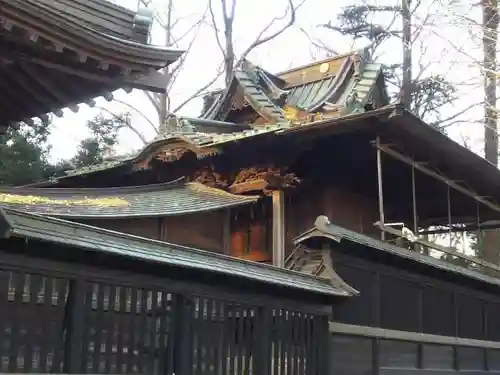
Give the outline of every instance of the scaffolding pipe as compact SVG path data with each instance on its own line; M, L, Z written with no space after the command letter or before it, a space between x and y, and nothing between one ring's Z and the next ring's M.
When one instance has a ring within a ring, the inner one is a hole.
M452 223L451 204L451 188L448 184L447 189L447 210L448 220L448 224L449 232L448 230L449 240L449 246L452 247Z
M418 231L418 221L417 211L416 190L416 182L415 169L413 165L412 167L412 195L413 215L413 232L416 234Z
M423 173L428 175L444 183L455 190L471 198L493 210L500 213L500 205L494 203L487 200L483 197L479 196L472 191L464 187L459 185L455 182L425 167L423 163L419 163L404 155L396 151L391 149L389 146L376 143L376 147L380 150L396 159L397 159L408 165L412 166Z
M379 211L379 221L382 226L385 224L384 204L383 189L382 166L382 152L380 142L380 137L376 138L377 151L376 149L377 155L377 171L378 189ZM381 230L381 240L385 241L385 232Z

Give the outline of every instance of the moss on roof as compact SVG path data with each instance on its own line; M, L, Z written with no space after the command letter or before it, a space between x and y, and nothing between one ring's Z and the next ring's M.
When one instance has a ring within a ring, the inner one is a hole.
M47 197L30 195L0 194L0 203L29 205L44 204L74 206L85 206L108 207L115 207L128 206L129 202L121 198L117 197L93 198L85 197L81 199L55 199Z

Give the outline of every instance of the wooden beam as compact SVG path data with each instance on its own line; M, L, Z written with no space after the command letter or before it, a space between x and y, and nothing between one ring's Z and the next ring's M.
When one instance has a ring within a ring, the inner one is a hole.
M402 331L364 326L360 326L334 322L329 322L329 332L337 334L359 336L392 340L407 341L420 343L424 343L456 346L475 347L481 348L500 349L500 342L480 340L438 335L413 332Z
M16 91L17 82L9 73L5 73L1 75L3 79L0 79L0 87L2 88L2 92L8 93L8 104L16 109L20 113L26 113L26 108L30 112L35 114L41 111L37 107L37 103L33 100L31 100L17 90ZM19 105L20 104L25 108L20 108Z
M272 230L273 244L273 265L283 268L285 265L285 199L285 194L283 190L276 190L272 192L272 216L273 220L272 224L273 232Z
M164 93L168 78L163 73L156 71L149 72L142 75L132 76L121 75L112 77L102 74L88 72L84 70L75 69L68 66L62 65L36 58L32 58L28 60L25 59L26 63L31 63L71 75L77 76L92 81L115 86L118 84L121 86L162 93Z
M469 197L486 206L492 210L500 213L500 205L499 205L480 196L471 190L457 184L457 181L449 179L446 177L424 166L425 163L416 162L409 157L404 155L403 154L392 149L387 145L380 145L376 144L375 147L396 159L408 165L413 167L421 172L442 182L457 191Z
M487 221L489 222L478 223L480 224L474 223L475 224L465 223L459 227L455 225L451 227L451 231L456 233L463 232L471 232L484 230L499 229L500 227L500 221ZM421 230L417 232L422 235L437 234L450 233L450 228L439 228L437 229L431 229Z
M66 95L62 93L54 82L53 82L44 75L43 72L39 71L37 67L28 64L22 63L21 65L24 71L26 71L33 79L37 81L42 85L58 100L62 103L65 103L67 100ZM76 113L80 110L78 104L73 103L69 103L66 105L72 112Z
M254 179L256 180L252 180L245 182L237 183L232 185L229 187L229 191L234 194L241 194L251 192L262 191L266 189L268 185L268 182L264 179Z
M486 261L479 258L468 255L458 252L457 248L447 247L431 242L421 239L417 239L413 242L441 252L463 259L467 260L471 262L496 271L500 271L500 266L494 264ZM378 228L382 231L393 235L398 237L405 238L402 232L398 230L391 227L382 225L378 222L373 225Z
M58 117L62 117L63 113L61 109L54 107L54 102L50 100L45 96L40 94L33 86L33 82L28 80L25 75L20 73L13 69L8 70L8 74L25 90L36 100L47 107L48 110L45 112L52 112Z

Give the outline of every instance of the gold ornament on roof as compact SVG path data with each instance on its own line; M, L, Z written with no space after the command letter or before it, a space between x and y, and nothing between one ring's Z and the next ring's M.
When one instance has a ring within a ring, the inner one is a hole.
M329 63L325 62L326 63L322 63L319 68L320 73L324 74L328 72L329 68Z

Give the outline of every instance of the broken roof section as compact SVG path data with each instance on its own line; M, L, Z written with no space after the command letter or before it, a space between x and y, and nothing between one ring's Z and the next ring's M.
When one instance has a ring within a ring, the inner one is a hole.
M103 95L108 101L112 99L111 92L120 88L129 89L135 88L160 92L165 92L165 77L157 71L178 59L183 52L145 44L152 20L146 12L132 15L130 11L102 0L50 0L3 0L0 9L0 23L2 30L0 34L0 85L11 94L0 101L1 126L4 132L7 125L21 121L32 124L34 117L40 117L42 121L47 121L49 112L62 117L61 109L67 107L76 112L80 103L84 102L91 106L95 105L93 98Z
M338 56L274 75L246 61L234 71L233 78L228 88L209 95L205 98L205 106L202 118L220 121L234 121L236 116L240 116L246 108L251 108L261 117L245 117L249 124L260 125L267 123L283 123L337 117L352 113L363 112L368 104L372 108L388 104L388 99L383 78L381 64L370 62L369 52L365 49L345 55Z
M241 196L233 194L197 183L186 183L182 181L176 181L171 183L142 186L114 188L82 188L78 189L36 188L0 188L0 206L36 214L65 218L81 219L102 218L119 218L169 216L183 215L193 213L204 212L254 203L260 198L256 196Z
M210 272L214 274L238 277L254 283L271 285L298 291L304 291L326 297L347 297L352 295L351 291L333 285L326 279L263 264L243 260L211 252L148 239L54 218L44 217L3 208L0 212L0 237L5 238L16 237L37 240L109 255L133 259L165 266L181 268L186 270Z

